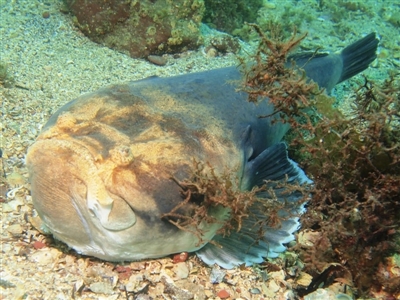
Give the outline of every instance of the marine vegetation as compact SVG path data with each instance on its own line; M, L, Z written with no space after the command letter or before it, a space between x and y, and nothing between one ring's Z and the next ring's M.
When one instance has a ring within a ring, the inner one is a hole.
M242 27L244 22L254 22L257 16L257 12L263 4L263 0L251 0L229 1L231 0L217 1L205 0L204 3L205 7L205 11L204 16L202 21L211 27L215 27L216 29L230 33L232 33L234 30Z
M267 181L261 186L255 186L249 190L241 190L236 174L227 170L221 175L217 175L211 165L193 161L193 173L189 180L180 181L175 178L171 178L181 187L183 201L170 211L162 216L171 223L181 229L192 233L198 237L200 243L208 242L218 245L214 240L208 241L201 240L204 233L201 226L204 222L218 224L222 226L216 233L227 237L233 232L240 232L246 219L258 219L253 225L255 233L255 244L264 239L266 228L279 229L284 221L300 214L293 212L293 207L284 201L275 200L281 197L288 197L296 193L299 198L297 205L300 206L307 201L309 185L292 182L288 185L287 180L277 181ZM219 220L214 216L210 215L210 209L217 207L226 208L230 211L223 220ZM188 216L179 213L179 209L194 203L194 211ZM263 218L257 218L257 215L263 215Z
M251 66L243 65L244 73L243 90L249 93L249 101L258 102L267 96L276 106L275 113L281 115L281 122L290 122L292 130L287 137L291 158L295 159L305 171L314 181L312 197L307 206L307 212L301 217L302 231L314 234L314 239L312 245L297 244L293 249L297 252L304 265L304 271L313 276L311 284L305 289L297 288L298 295L303 296L321 287L328 286L334 282L341 282L349 287L357 296L372 297L378 293L382 294L388 299L394 299L400 294L400 279L398 275L379 273L379 269L389 269L389 257L400 252L399 234L400 216L400 73L391 72L385 81L380 83L365 78L350 96L353 104L350 112L345 115L332 106L335 100L318 90L313 82L307 82L302 74L286 63L290 60L290 53L306 35L297 38L294 34L287 42L279 38L279 30L273 31L270 39L256 25L252 25L260 37L259 47L253 58L256 64Z
M281 32L277 26L272 33L273 37L276 41L267 38L256 24L249 24L257 31L261 39L260 45L255 56L255 64L251 65L249 69L245 71L246 80L244 90L248 93L250 102L257 102L260 98L267 97L271 101L275 108L275 113L281 112L286 115L291 116L299 116L300 109L310 106L309 98L319 93L317 84L308 82L304 71L300 77L298 73L294 68L289 70L286 66L288 59L288 54L306 37L306 33L297 38L295 33L288 41L277 40ZM241 60L242 66L246 65L245 61Z
M203 222L212 223L221 223L220 233L225 234L229 234L230 229L240 231L242 224L242 219L248 217L249 209L256 202L262 202L256 197L256 193L262 190L262 188L255 188L250 191L239 191L237 183L233 177L231 172L225 172L220 176L216 175L215 171L209 164L205 165L194 160L193 165L193 173L190 180L180 181L175 178L172 178L181 188L184 201L180 203L168 213L161 216L182 230L187 230L193 233L199 238L199 242L203 242L202 237L204 234L201 225ZM227 216L225 221L220 221L209 214L210 208L220 206L231 209L231 213ZM191 216L185 216L177 212L180 208L189 205L189 202L198 204Z

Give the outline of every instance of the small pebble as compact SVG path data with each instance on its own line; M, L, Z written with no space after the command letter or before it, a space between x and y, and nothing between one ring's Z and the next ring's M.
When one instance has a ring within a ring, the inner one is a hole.
M150 55L147 57L148 61L149 61L156 65L162 66L166 65L167 61L167 59L161 56L154 55Z
M26 183L26 179L20 174L16 172L14 172L7 176L7 183L11 186L20 186Z
M2 208L2 212L5 213L13 212L14 211L13 207L8 204L9 203L1 203Z
M313 277L311 275L304 272L302 272L298 278L297 277L296 283L301 286L306 287L310 285L313 279Z
M50 13L48 11L44 11L42 14L42 17L46 19L48 19L50 17Z
M189 275L189 270L186 264L187 263L181 262L176 264L175 263L173 270L177 279L184 279L188 277Z
M0 286L4 288L12 288L16 286L12 283L6 280L0 279Z
M134 281L130 279L130 280L125 286L126 291L130 293L138 293L142 292L147 288L148 284L147 282L141 281Z
M207 57L216 57L218 53L218 51L213 47L211 47L207 49L206 52Z
M33 243L33 247L36 249L41 249L46 247L48 246L44 243L40 241L36 241Z
M30 261L35 262L39 265L42 266L53 264L58 258L61 254L62 253L58 250L53 248L43 248L39 250L38 250L29 257Z
M152 300L153 298L148 295L144 294L140 294L136 295L135 299L138 300Z
M111 285L111 284L104 282L97 282L90 284L90 286L89 287L92 292L98 294L113 294L113 289Z
M132 269L130 267L122 266L117 266L115 269L115 270L118 274L118 278L121 280L129 279L132 274Z
M188 252L182 252L182 253L174 255L173 259L173 263L185 262L187 260L188 256Z
M221 283L223 280L226 274L225 271L219 269L218 267L214 266L213 265L210 276L210 280L212 284Z
M217 296L222 299L226 299L226 298L230 297L230 296L229 292L224 289L223 289L221 290L217 293Z
M261 291L257 288L253 288L249 290L251 294L261 294Z
M84 286L84 282L83 279L78 279L75 283L73 289L73 293L78 293L79 295L83 289L85 285Z
M13 246L10 244L2 244L2 249L0 250L4 253L5 253L9 252L13 250Z
M273 280L271 280L268 285L269 289L273 292L276 293L278 292L280 288L278 284Z
M15 224L8 226L7 230L11 235L16 236L20 236L22 233L24 229L23 228L20 224Z

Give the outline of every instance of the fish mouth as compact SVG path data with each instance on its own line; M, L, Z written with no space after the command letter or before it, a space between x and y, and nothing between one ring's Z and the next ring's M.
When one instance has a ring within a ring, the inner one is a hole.
M133 209L122 196L111 193L107 188L107 180L112 176L112 172L115 168L128 164L125 156L129 156L130 152L126 147L118 146L109 151L113 167L106 159L100 164L96 163L96 159L91 154L91 150L74 140L51 139L38 141L30 148L27 160L27 164L31 174L31 180L37 188L33 190L33 199L38 208L39 215L43 215L47 219L56 219L62 216L53 216L52 210L53 206L45 204L54 195L60 195L69 196L69 201L61 196L57 206L69 205L68 201L73 206L78 215L90 218L92 222L97 223L106 230L115 231L124 230L136 224L136 216ZM79 185L85 188L74 188ZM116 153L119 153L119 158Z

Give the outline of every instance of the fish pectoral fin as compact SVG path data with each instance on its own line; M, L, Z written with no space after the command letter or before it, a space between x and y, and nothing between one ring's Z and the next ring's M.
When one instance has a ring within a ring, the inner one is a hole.
M303 171L298 167L296 163L289 159L285 143L281 142L274 145L266 149L253 159L245 163L242 176L241 185L241 190L250 190L256 186L262 186L267 181L281 181L286 179L290 182L297 180L299 184L306 183L304 182L311 183Z
M112 198L108 195L109 201L100 201L88 193L88 208L92 213L92 217L97 218L103 227L108 230L115 231L119 231L124 230L132 226L136 223L136 215L132 209L125 200L121 198L116 196Z
M282 252L286 250L285 244L294 240L294 232L298 229L300 225L297 218L293 218L282 221L279 228L264 228L265 232L264 236L260 237L255 218L246 219L240 232L233 232L228 236L217 235L212 239L213 243L209 243L199 250L196 253L202 261L209 265L217 264L226 269L231 269L243 264L250 266L256 263L262 263L266 257L273 258L278 256Z
M312 183L294 161L288 158L286 147L285 143L278 143L266 149L255 158L247 162L244 167L241 186L243 190L250 190L255 186L261 186L266 184L266 188L256 193L259 200L250 209L248 217L243 219L240 232L232 232L229 236L216 235L213 239L213 243L209 243L197 251L198 256L207 264L212 264L216 263L222 267L229 269L242 264L250 265L263 262L264 257L276 257L286 249L285 244L294 240L294 233L300 226L299 217L304 211L305 200L309 197L306 189L300 191L295 188L287 189L285 184L295 184L299 185ZM270 216L268 212L274 203L279 204L271 208L277 209L275 215L278 224L272 227L268 226ZM262 199L275 200L271 205Z
M285 245L295 239L294 233L300 228L299 216L305 211L304 202L296 203L296 201L302 200L304 195L294 192L290 197L284 208L278 211L277 215L280 217L278 224L272 227L268 226L269 217L267 209L263 205L262 200L252 206L248 217L243 219L240 232L233 231L227 236L217 235L212 239L212 243L209 243L195 253L208 265L217 264L223 268L230 269L243 264L247 266L257 263L262 263L265 258L274 258L287 249Z

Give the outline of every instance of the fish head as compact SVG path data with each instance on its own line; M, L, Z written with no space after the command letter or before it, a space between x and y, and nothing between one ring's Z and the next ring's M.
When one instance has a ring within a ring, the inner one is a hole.
M78 102L60 109L49 121L34 144L29 149L27 159L34 205L44 223L57 239L61 240L80 253L111 261L132 260L161 257L173 253L185 251L195 251L211 240L222 224L217 220L223 220L229 211L225 208L216 206L208 209L208 215L217 222L201 221L193 228L190 222L200 204L187 201L182 205L188 195L179 183L192 177L193 158L204 159L204 153L200 135L173 118L168 120L154 112L146 105L123 105L99 93L81 98ZM184 229L178 225L180 221L188 224Z

